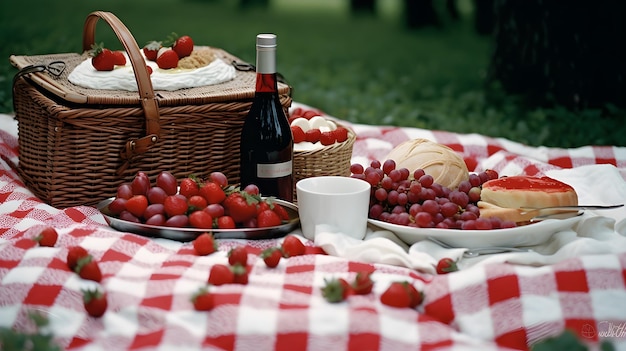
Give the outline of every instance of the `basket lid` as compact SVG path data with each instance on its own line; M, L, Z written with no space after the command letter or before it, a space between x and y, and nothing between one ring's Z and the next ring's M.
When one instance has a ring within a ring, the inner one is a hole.
M65 65L65 69L57 76L48 73L44 70L27 74L32 81L43 89L68 102L82 104L121 105L135 105L140 104L140 97L136 91L114 90L104 90L85 88L71 83L67 78L75 67L88 58L87 53L80 54L74 53L67 53L63 54L56 54L25 56L11 55L10 60L12 65L20 70L29 66L48 65L53 62L62 61ZM238 70L235 79L223 83L173 91L155 90L155 98L161 106L193 105L238 100L254 98L256 74L252 68L246 71ZM237 67L253 67L222 49L214 48L215 56L227 63L232 63ZM279 82L279 94L289 94L290 86Z

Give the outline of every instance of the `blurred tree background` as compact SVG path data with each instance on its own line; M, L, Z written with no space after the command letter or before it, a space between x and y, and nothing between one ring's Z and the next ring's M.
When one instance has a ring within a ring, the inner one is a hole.
M16 71L8 62L9 55L31 55L80 51L84 18L92 10L112 11L129 27L140 46L150 40L163 38L172 32L191 35L197 44L221 47L246 61L254 62L254 36L261 32L275 32L279 37L278 68L294 87L294 100L319 108L332 115L356 123L397 125L503 137L531 145L574 147L582 145L625 145L625 40L623 0L571 1L566 3L556 0L218 0L117 0L99 1L65 0L62 4L45 0L33 0L26 2L3 1L0 6L0 52L5 59L0 65L0 112L11 113L11 80ZM97 38L113 48L119 47L111 31L99 24Z
M603 0L598 2L580 1L571 1L565 6L560 1L540 0L473 0L473 19L476 33L480 35L493 35L493 52L489 66L488 84L499 84L508 94L521 95L529 106L549 106L560 105L572 110L591 108L601 108L608 104L625 107L626 89L626 7L621 0ZM433 0L404 0L404 15L407 29L417 29L430 26L439 27L443 25ZM351 11L356 14L365 13L376 15L376 0L351 0ZM460 18L456 0L445 0L445 9L452 21Z

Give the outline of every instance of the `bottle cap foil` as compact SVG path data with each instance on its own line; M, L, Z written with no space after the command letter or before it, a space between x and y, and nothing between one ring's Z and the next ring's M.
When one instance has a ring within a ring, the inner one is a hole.
M258 34L256 38L256 44L257 48L274 48L277 46L277 42L276 35L274 34Z

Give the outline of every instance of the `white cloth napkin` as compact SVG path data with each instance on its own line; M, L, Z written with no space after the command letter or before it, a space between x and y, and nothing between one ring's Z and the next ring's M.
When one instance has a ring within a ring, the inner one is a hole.
M457 260L461 269L480 264L499 262L506 262L525 265L549 265L573 257L584 255L626 252L626 207L612 210L587 211L573 228L554 233L542 244L531 247L532 252L491 254L472 258L463 258L464 248L447 249L429 241L419 241L409 247L390 231L369 227L364 240L355 239L332 230L332 228L319 228L315 236L315 244L325 250L328 254L370 263L382 263L407 267L427 273L435 273L435 265L440 258L447 257ZM612 205L626 202L626 184L616 167L609 165L591 165L577 168L550 171L548 176L562 181L573 186L579 195L579 203L589 205Z

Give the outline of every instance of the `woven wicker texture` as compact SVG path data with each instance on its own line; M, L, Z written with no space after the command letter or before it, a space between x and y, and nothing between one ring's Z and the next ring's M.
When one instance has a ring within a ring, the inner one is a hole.
M33 56L11 56L11 62L20 69L30 65L46 65L54 61L63 61L67 66L59 78L44 72L30 73L15 80L13 99L18 126L20 155L19 172L26 184L39 198L56 207L94 204L115 194L117 188L121 183L130 181L138 171L143 171L154 181L158 173L165 170L172 172L179 179L193 174L205 178L212 171L223 171L232 183L239 182L239 154L240 132L254 96L255 72L239 72L233 81L211 86L179 90L173 92L153 91L158 107L157 115L159 134L157 141L146 150L136 154L126 162L120 155L130 141L146 137L147 116L145 105L137 92L86 89L67 82L67 76L76 65L86 58L85 54L70 53ZM280 83L281 102L286 111L291 104L290 87ZM228 62L239 59L219 49L219 56ZM126 28L109 22L111 14L105 12L103 18L119 31ZM138 50L135 43L129 50Z

